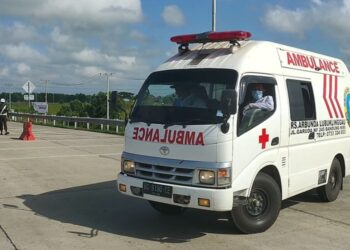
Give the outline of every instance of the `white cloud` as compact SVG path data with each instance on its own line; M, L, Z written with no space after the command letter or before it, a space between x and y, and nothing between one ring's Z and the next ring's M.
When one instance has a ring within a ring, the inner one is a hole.
M311 0L313 4L318 5L322 5L323 4L322 0Z
M269 27L277 31L282 32L301 35L302 36L307 29L312 26L312 21L308 17L308 13L304 10L296 9L298 10L288 10L278 6L274 8L269 10L268 10L265 16L263 22Z
M178 6L174 5L170 5L165 7L162 13L163 20L169 25L174 26L179 26L184 25L185 21L185 17L181 10Z
M22 75L26 74L31 71L31 67L28 65L24 63L19 63L17 66L17 72Z
M98 51L90 49L85 49L81 51L73 53L73 58L80 62L85 63L100 63L101 61L101 56Z
M8 67L3 67L5 68L0 68L0 76L8 76L9 72L9 71Z
M75 70L76 75L77 74L86 77L91 77L104 72L104 70L98 67L92 66L88 66L86 67L77 67L79 68Z
M142 20L142 12L140 0L59 0L33 0L29 1L19 0L2 0L0 14L13 15L18 15L29 18L35 18L47 20L64 20L68 22L76 22L88 24L112 24L116 22L134 23Z
M16 45L11 44L0 46L0 52L9 58L15 61L22 61L20 60L27 61L38 61L42 62L46 61L46 57L36 50L24 43L20 43L22 44Z
M157 48L158 55L147 44L152 42L147 33L140 31L139 23L143 21L141 0L22 0L0 0L0 76L8 81L21 83L30 78L33 82L49 78L51 83L81 83L89 91L104 90L100 84L94 84L100 80L96 74L107 72L112 72L120 77L122 83L118 87L122 86L130 90L134 88L127 82L127 78L145 78L150 71L158 61L161 49ZM79 90L62 88L57 87L57 91L72 92Z
M0 44L11 43L27 42L32 41L38 39L39 35L37 33L36 29L32 26L25 24L21 22L15 21L16 22L6 25L2 25L0 22Z
M68 42L70 37L68 35L62 34L61 29L59 27L55 27L52 31L51 34L51 38L53 42L63 45Z
M299 37L303 37L308 30L315 29L319 30L324 33L325 36L333 38L335 42L340 46L343 53L350 51L350 27L349 23L350 17L350 0L340 0L328 1L312 0L312 4L309 8L301 10L300 9L292 10L278 6L268 10L263 19L264 24L275 31L298 35Z
M135 65L136 59L135 57L127 56L119 56L119 60L123 63L127 65L132 66L134 63Z
M146 35L138 31L134 30L130 32L130 38L135 40L143 42L147 41L147 39Z
M112 67L117 70L120 71L126 72L130 72L134 70L139 67L141 66L136 64L138 63L137 62L136 57L130 56L120 56L116 59L119 60L113 64Z

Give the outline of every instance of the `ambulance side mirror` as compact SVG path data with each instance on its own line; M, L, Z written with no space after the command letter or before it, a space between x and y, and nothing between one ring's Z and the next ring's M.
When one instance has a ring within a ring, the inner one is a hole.
M222 92L221 105L222 103L222 111L224 115L229 116L237 113L237 93L235 90L231 89L227 89Z

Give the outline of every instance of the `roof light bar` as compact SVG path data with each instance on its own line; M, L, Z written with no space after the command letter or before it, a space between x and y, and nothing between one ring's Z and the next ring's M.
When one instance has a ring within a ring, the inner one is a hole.
M229 41L239 41L248 39L252 36L250 32L242 31L227 31L225 32L209 32L197 34L191 34L175 36L171 37L171 42L174 42L179 44L200 43L214 42Z

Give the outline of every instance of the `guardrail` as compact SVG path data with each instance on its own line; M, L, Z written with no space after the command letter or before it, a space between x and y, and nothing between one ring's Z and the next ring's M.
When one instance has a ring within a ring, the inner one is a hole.
M92 129L95 127L92 125L99 126L101 131L113 131L115 128L115 132L118 133L124 130L125 122L121 120L113 119L96 118L84 117L71 117L63 116L45 115L22 113L13 112L8 114L11 121L20 122L24 122L30 120L35 124L40 124L56 126L67 127L73 127L73 125L75 129L81 128Z

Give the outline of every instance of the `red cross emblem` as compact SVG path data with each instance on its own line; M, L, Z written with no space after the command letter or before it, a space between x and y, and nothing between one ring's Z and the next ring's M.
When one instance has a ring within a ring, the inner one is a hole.
M266 129L264 129L266 128L262 129L262 133L259 137L259 143L263 144L262 145L262 149L265 149L266 148L266 144L269 140L269 134L266 134Z

